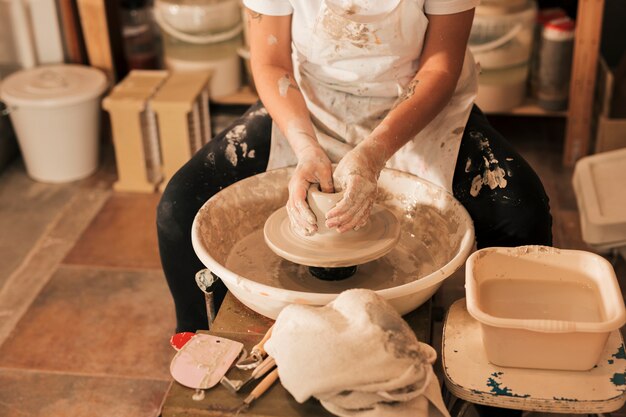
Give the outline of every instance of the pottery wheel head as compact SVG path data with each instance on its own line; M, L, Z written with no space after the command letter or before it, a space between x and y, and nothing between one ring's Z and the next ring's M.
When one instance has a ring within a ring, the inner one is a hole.
M366 263L384 256L394 248L400 237L400 224L396 216L388 209L379 205L375 205L372 210L367 225L356 231L349 231L341 234L333 230L329 233L319 233L306 237L300 235L293 230L285 207L280 208L269 216L264 226L264 236L266 244L277 255L294 263L314 267L330 268L349 267Z

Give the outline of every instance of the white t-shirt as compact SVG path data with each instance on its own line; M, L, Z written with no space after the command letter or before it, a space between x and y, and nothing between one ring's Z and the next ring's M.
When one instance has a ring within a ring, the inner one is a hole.
M317 130L343 143L355 145L366 137L385 116L416 74L428 23L427 14L453 14L476 7L478 0L243 0L246 7L260 14L279 16L292 14L292 41L294 73ZM453 97L447 107L424 129L389 160L387 166L409 172L430 180L450 190L461 135L475 97L477 86L475 64L468 49L465 59L464 66ZM280 135L273 133L269 168L275 168L294 163L275 149L284 150L289 148L283 144L279 146ZM279 159L285 163L273 163Z

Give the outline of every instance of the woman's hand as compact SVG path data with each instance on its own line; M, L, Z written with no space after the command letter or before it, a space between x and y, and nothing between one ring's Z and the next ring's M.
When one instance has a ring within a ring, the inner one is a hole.
M298 164L288 186L289 194L289 199L286 206L291 223L296 233L307 236L311 235L317 231L317 220L306 200L308 187L312 184L320 184L320 188L322 192L331 193L334 191L332 179L332 166L330 160L322 148L318 146L312 145L300 150L297 154L298 158Z
M386 162L386 153L369 146L372 141L365 141L346 154L339 163L334 172L333 177L336 188L344 191L344 196L327 214L326 227L335 228L341 233L352 229L357 230L366 224L376 197L378 177Z

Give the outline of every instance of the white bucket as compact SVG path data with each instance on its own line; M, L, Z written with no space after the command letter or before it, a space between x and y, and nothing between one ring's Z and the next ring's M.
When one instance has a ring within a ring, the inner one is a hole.
M241 86L241 60L236 52L243 44L242 36L241 9L238 0L157 0L155 4L154 15L163 35L164 43L164 60L167 68L174 71L211 71L210 92L211 98L221 97L235 93Z
M482 69L499 69L522 64L528 62L532 51L535 22L538 8L533 0L527 1L517 1L510 3L503 2L501 5L489 3L477 7L469 39L469 47Z
M513 67L496 70L482 70L478 78L479 82L477 96L475 102L484 112L493 113L506 112L522 104L526 98L528 73L529 67L525 64Z
M100 120L100 99L108 84L105 75L97 69L75 65L56 65L35 68L18 72L8 77L2 84L0 91L0 97L8 107L11 119L29 176L38 181L56 183L67 182L87 177L97 169L99 156Z

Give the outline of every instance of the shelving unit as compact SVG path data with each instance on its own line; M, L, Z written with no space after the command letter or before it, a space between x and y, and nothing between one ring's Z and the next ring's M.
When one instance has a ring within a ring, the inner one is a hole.
M507 112L491 114L543 117L566 117L565 139L562 165L572 167L577 160L589 154L591 141L593 136L592 125L593 102L596 83L596 75L598 63L604 5L604 0L578 0L576 28L568 110L555 112L543 110L530 99L520 106Z
M564 166L573 166L579 158L589 154L592 135L592 111L598 61L604 5L604 0L578 0L577 22L576 26L572 75L570 87L569 103L563 159Z

